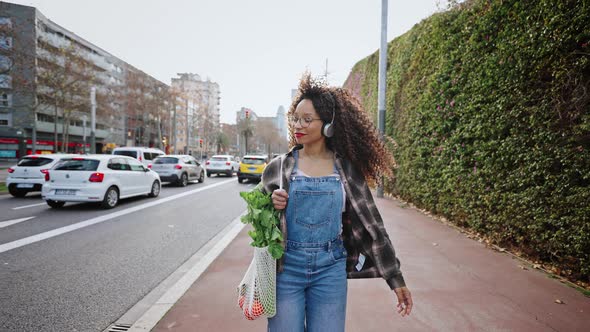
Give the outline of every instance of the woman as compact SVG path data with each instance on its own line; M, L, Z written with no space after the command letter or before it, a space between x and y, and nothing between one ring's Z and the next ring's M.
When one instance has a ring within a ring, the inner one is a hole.
M267 166L261 179L264 191L272 194L274 208L284 211L281 217L281 228L284 238L285 254L277 265L277 314L268 320L269 331L323 332L344 331L346 308L347 278L384 278L398 298L397 310L402 316L409 315L412 309L411 293L406 287L394 250L366 181L377 181L380 174L391 175L392 157L380 140L373 125L358 103L345 89L329 87L305 74L300 83L299 92L288 112L292 148L290 152L275 159ZM284 190L278 190L281 180Z

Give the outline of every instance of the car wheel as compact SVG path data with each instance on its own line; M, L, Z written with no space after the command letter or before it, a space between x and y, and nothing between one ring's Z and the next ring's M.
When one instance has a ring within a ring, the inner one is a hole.
M211 175L211 173L209 172L207 172L207 177L210 177Z
M103 200L101 204L101 206L105 209L109 209L113 208L117 205L119 198L119 193L116 187L109 187L106 192Z
M203 183L205 179L205 176L203 171L201 171L200 176L198 179L199 184L200 183Z
M238 177L238 181L239 183L243 183L243 181L244 179L240 177Z
M9 193L14 197L21 198L25 196L27 192L16 188L14 185L9 187Z
M148 196L151 197L155 197L159 196L160 190L160 184L158 181L154 181L151 188L151 191Z
M188 178L186 173L183 173L181 176L181 177L178 184L179 186L183 187L187 186L188 182Z
M57 208L62 208L65 204L66 203L62 201L58 201L48 200L45 202L52 208L59 209Z

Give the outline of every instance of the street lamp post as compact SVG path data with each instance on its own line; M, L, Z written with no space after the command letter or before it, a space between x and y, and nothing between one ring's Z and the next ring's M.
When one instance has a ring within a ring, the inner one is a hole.
M86 133L87 125L87 116L85 115L83 115L83 152L86 153L87 153L86 147L87 143L87 131Z
M387 60L387 14L388 0L382 0L381 17L381 40L379 58L379 70L378 93L378 129L382 139L384 139L384 135L386 108L385 102L386 94L386 82ZM384 194L383 191L383 176L377 188L377 197L382 198Z
M96 88L92 86L91 91L91 123L90 144L90 153L95 154L96 152L96 139L95 135L96 129Z

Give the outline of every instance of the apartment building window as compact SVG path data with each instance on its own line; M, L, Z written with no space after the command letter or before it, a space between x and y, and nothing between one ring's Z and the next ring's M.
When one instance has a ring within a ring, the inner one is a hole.
M7 50L12 48L12 37L4 36L0 36L0 48L4 49L8 49Z
M8 57L0 54L0 71L6 71L10 69L12 64L12 60Z
M12 103L12 95L7 93L0 93L0 107L10 107Z
M12 126L12 114L10 113L0 113L0 126Z
M5 75L0 75L0 88L12 89L12 77L9 75L7 75L3 74Z
M7 17L0 17L0 27L5 28L12 28L12 23L11 18Z
M54 122L54 117L46 114L40 113L38 113L37 116L37 120L41 122L55 123Z

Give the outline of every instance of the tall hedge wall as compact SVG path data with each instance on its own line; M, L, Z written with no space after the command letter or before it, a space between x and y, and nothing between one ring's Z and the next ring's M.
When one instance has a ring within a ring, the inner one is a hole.
M522 251L532 257L559 267L562 274L588 282L590 271L590 1L550 0L519 1L515 0L468 0L460 6L432 16L389 43L388 61L386 134L395 140L394 154L397 161L396 178L385 187L390 192L488 236L501 245ZM366 110L377 113L378 51L355 65L344 86L360 96Z

